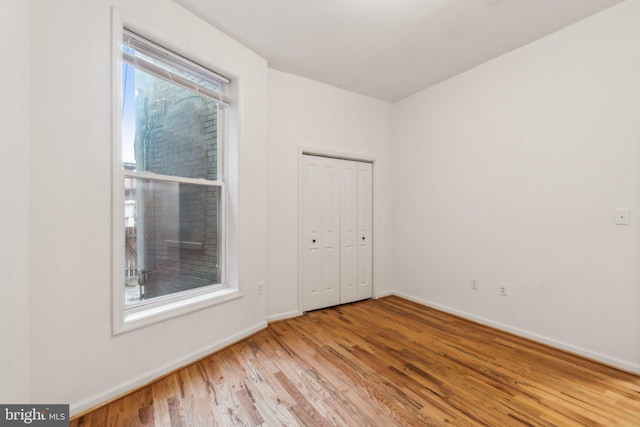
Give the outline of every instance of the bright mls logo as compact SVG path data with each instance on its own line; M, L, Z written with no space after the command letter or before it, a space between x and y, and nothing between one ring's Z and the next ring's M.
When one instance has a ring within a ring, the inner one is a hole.
M69 405L59 404L54 405L0 405L0 427L19 426L59 427L69 427Z

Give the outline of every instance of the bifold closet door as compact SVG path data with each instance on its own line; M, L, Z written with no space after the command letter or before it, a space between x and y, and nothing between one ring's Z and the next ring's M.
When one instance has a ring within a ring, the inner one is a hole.
M302 270L304 311L340 304L340 298L340 164L340 160L306 155L303 158L302 185L302 223L303 245Z
M306 311L369 298L372 294L372 164L307 155L303 155L303 162L301 179L302 199L301 216L302 232L301 285L302 299L302 310Z

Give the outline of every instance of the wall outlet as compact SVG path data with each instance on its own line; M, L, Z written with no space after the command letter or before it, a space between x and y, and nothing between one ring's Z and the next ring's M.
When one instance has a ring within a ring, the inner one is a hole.
M259 282L258 285L258 290L257 294L259 295L263 295L264 291L264 284L263 282Z
M471 281L471 289L475 290L479 290L479 280L476 278L472 278Z
M507 291L507 287L503 285L499 287L499 291L501 296L506 296L508 295Z

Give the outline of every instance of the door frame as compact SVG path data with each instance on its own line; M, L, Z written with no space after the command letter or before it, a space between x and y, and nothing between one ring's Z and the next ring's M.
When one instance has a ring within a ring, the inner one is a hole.
M376 184L376 166L377 158L374 156L344 152L322 148L306 146L298 146L298 174L297 178L298 194L298 212L297 217L298 225L297 229L298 235L298 258L297 262L298 276L298 311L299 315L303 314L304 301L303 276L302 265L303 255L303 222L302 220L303 208L302 204L303 200L302 175L303 171L303 155L308 155L360 162L372 164L372 234L376 236L376 198L375 194ZM375 269L374 269L376 253L375 236L372 245L372 299L378 299L377 291Z

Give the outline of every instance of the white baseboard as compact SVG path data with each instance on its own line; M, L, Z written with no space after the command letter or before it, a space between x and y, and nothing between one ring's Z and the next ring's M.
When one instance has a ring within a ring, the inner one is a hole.
M70 404L70 417L78 414L123 395L129 392L145 385L165 375L180 368L184 367L225 347L241 340L267 327L267 322L263 321L234 335L199 350L152 371L146 373L136 378L104 391L81 401Z
M291 312L282 313L274 315L271 315L266 317L266 321L269 323L281 320L284 320L297 317L302 315L302 313L298 311L289 311Z
M380 291L382 292L378 292L374 298L374 299L378 299L393 295L397 295L400 296L399 294L395 293L393 292L395 291Z
M631 363L596 352L566 343L534 333L478 316L406 294L401 292L393 291L390 294L454 315L477 323L510 333L548 346L581 356L601 363L636 375L640 375L640 365Z

